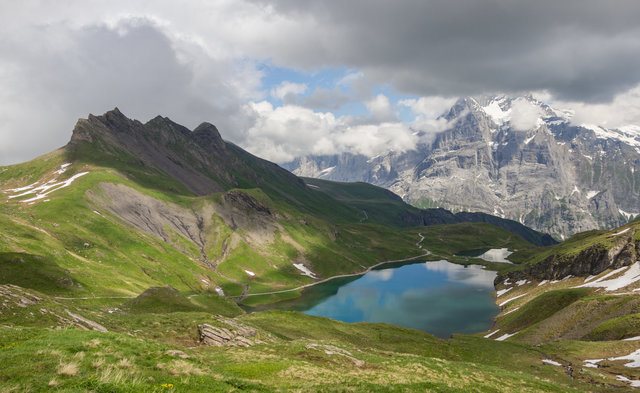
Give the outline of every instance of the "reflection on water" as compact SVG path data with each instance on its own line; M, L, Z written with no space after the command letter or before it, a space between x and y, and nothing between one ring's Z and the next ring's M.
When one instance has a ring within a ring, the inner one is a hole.
M383 322L422 330L444 338L448 337L453 333L473 333L488 330L498 310L492 296L494 290L493 283L496 273L483 270L481 266L473 266L466 267L444 261L417 263L399 267L374 270L360 277L332 281L312 287L306 290L300 299L280 304L278 308L302 311L311 315L322 316L347 322Z

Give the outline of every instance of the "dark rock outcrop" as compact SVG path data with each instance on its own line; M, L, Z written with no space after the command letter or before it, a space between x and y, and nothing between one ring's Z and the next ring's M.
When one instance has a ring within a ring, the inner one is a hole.
M635 263L640 255L640 243L633 240L633 233L631 230L628 234L622 235L612 247L608 249L601 245L591 246L574 255L562 255L554 254L535 264L523 266L522 269L498 275L494 282L495 286L507 279L514 281L525 279L541 280L558 280L570 276L582 276L597 275L608 269L615 269Z

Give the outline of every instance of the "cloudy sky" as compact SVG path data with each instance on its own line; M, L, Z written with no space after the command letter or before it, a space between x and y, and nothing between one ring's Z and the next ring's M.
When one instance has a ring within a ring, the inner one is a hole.
M458 97L470 95L532 93L557 107L575 109L575 121L601 124L611 127L640 123L640 3L636 0L530 0L350 0L302 1L298 0L104 1L79 0L43 1L2 1L0 11L0 165L24 161L66 144L77 119L118 107L128 116L145 122L159 113L191 128L205 120L217 125L225 139L230 140L267 159L283 163L303 154L323 154L346 151L375 155L387 149L408 150L417 142L411 128L437 132L442 125L437 118Z

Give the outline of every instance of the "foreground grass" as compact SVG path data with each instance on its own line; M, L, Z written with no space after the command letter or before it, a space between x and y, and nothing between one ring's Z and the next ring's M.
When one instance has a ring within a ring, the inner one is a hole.
M274 342L246 348L177 347L152 340L137 338L120 333L103 333L69 329L56 330L32 328L0 328L0 387L1 391L28 392L52 391L141 392L183 391L196 392L239 391L371 391L484 392L488 391L503 392L584 392L587 385L569 379L561 369L542 365L539 354L521 345L495 342L472 337L460 337L447 341L439 340L425 333L378 324L348 324L292 313L268 312L255 314L242 319L243 323L253 323L255 327L269 326L275 338Z

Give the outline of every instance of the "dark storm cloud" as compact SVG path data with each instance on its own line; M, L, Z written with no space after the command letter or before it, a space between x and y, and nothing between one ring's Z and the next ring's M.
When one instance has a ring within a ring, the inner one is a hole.
M496 91L517 92L547 89L558 98L582 101L606 101L640 83L640 1L599 1L571 0L567 1L443 0L391 1L384 0L314 1L274 0L266 2L274 6L277 13L288 15L290 19L313 20L314 33L300 34L305 39L291 39L284 48L275 43L266 46L284 63L313 68L322 65L344 65L361 69L378 82L389 82L404 91L424 95L463 95Z

